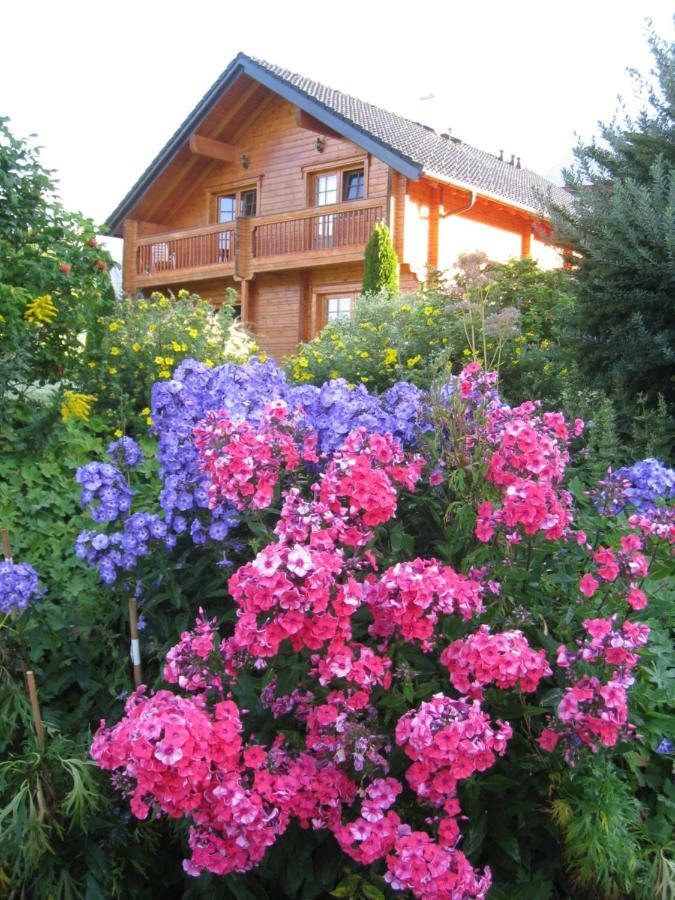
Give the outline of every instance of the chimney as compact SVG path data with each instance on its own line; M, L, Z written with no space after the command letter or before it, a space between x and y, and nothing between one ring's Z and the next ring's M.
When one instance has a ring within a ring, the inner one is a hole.
M514 154L511 154L511 158L509 162L509 165L514 166L515 156Z
M517 160L516 167L517 169L521 169L521 159L518 155Z
M504 153L503 149L500 149L499 154L499 160L503 162L504 160Z

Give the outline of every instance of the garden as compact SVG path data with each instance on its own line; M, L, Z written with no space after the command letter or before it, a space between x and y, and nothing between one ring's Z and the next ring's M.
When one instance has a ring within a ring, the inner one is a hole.
M601 143L579 144L569 184L577 189L573 210L550 209L567 267L544 272L529 258L496 265L479 253L464 255L452 273L431 272L416 293L399 293L389 253L366 251L367 287L351 319L338 319L285 361L269 360L234 316L235 295L218 310L191 292L135 298L115 296L108 273L113 263L93 222L63 210L36 148L0 118L0 395L0 520L4 557L0 570L0 896L11 898L226 898L264 900L306 898L551 900L555 898L675 898L673 567L675 507L673 360L673 47L651 37L657 80L646 86L643 116L603 128Z

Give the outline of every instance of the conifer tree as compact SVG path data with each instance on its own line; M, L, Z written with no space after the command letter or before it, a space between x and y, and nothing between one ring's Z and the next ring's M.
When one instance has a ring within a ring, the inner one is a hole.
M374 227L365 250L363 289L363 294L384 292L395 293L398 289L398 259L392 243L390 233L385 223L377 222Z
M675 323L672 300L675 295L675 180L675 44L664 41L652 32L649 39L654 65L650 80L633 73L644 105L635 119L625 115L600 129L600 140L577 144L573 168L564 174L574 196L570 208L553 207L552 218L558 238L567 249L575 271L576 316L572 323L581 369L596 386L606 389L627 412L640 393L655 401L659 393L666 398L672 414L674 401Z

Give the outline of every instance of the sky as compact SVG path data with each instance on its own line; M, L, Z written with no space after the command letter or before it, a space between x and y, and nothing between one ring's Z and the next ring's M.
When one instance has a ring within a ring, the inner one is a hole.
M301 0L115 0L48 0L5 5L0 22L3 38L0 59L0 115L9 115L15 135L36 134L45 164L56 171L64 204L102 223L221 72L239 50L267 60L454 135L482 149L520 156L523 165L560 183L560 169L570 163L577 134L587 139L597 133L597 122L611 120L620 94L631 107L636 97L627 66L647 74L651 63L646 40L648 17L660 35L673 39L671 0L536 0L409 0L339 0L335 3Z

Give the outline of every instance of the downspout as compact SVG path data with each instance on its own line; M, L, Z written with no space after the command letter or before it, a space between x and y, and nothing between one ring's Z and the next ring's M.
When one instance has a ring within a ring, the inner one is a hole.
M477 197L476 191L472 189L470 192L470 198L469 202L449 211L445 211L441 214L439 210L439 218L443 219L470 210L475 204Z

